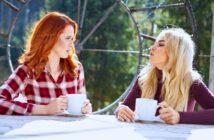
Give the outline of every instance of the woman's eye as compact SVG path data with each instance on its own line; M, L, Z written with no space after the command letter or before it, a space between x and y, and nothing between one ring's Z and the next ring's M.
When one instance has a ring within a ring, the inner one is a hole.
M159 40L158 42L158 46L161 47L163 47L165 44L164 40Z
M159 46L162 47L164 46L164 43L159 43Z
M72 38L70 37L66 37L67 40L70 40Z

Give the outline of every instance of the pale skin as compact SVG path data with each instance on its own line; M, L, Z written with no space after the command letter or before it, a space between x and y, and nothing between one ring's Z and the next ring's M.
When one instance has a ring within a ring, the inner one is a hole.
M167 62L168 56L164 47L165 43L164 40L158 40L152 47L151 45L150 54L150 63L156 67L161 70L166 62ZM180 116L178 112L168 105L167 104L167 103L163 101L164 102L159 103L159 105L161 108L159 111L160 117L165 123L170 124L175 124L179 123L180 119ZM128 106L124 105L120 105L117 109L116 112L116 116L119 121L126 122L134 122L135 118L135 114Z
M73 39L74 35L74 30L72 26L71 25L67 25L64 30L61 34L58 40L54 46L51 52L48 57L47 68L47 69L55 81L57 80L62 71L60 68L60 59L63 58L67 58L70 50L71 50L71 47L73 47L74 43ZM53 100L47 105L35 105L32 112L33 115L53 115L57 114L62 113L66 110L67 110L68 104L68 100L66 96L59 96L59 97ZM92 111L92 106L89 100L87 99L84 103L84 104L81 110L83 114L90 114Z

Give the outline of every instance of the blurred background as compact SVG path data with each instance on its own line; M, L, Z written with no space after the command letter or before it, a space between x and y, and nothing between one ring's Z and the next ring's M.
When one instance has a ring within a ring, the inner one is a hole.
M148 54L148 47L154 43L150 40L144 40L142 45L143 51L139 53L139 32L155 37L163 29L167 27L183 27L188 33L193 34L191 19L190 19L185 8L178 8L174 7L165 9L156 10L152 9L144 11L132 12L132 16L136 19L138 29L135 25L127 10L115 0L31 0L19 14L13 30L10 43L11 58L14 69L18 65L17 60L24 49L27 37L31 32L31 30L37 20L50 11L58 11L66 14L78 23L80 28L77 43L77 50L79 59L83 64L85 72L87 93L88 91L88 97L92 102L94 111L98 110L109 105L125 92L138 70L139 62L143 66L148 62L147 58L139 59L139 55ZM196 39L197 49L197 54L195 58L195 67L203 76L205 83L208 84L209 76L211 40L212 24L212 12L214 9L214 1L206 0L190 0L193 12L197 25L197 35ZM180 3L183 1L175 0L124 0L123 3L130 8L138 8L155 6L157 7L166 4ZM0 38L0 84L2 84L8 77L11 73L7 60L6 54L7 50L5 46L6 43L4 38ZM14 15L13 10L9 9L3 0L0 0L0 33L7 32ZM16 0L7 0L18 7L22 5Z

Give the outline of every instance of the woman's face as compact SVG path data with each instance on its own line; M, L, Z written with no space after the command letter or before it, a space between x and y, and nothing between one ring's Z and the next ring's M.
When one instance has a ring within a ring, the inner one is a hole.
M151 46L150 55L150 62L151 64L159 69L162 69L165 64L166 64L168 57L167 53L166 52L165 41L162 39L158 40L153 44L155 45Z
M51 52L53 55L54 53L54 56L61 58L67 58L72 47L73 47L74 43L74 30L72 26L71 25L67 25L63 31L60 35L57 42L55 44Z

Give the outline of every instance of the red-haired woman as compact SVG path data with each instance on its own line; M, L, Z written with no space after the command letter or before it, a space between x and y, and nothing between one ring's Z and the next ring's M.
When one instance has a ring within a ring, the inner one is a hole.
M71 20L68 16L57 12L51 12L41 19L36 25L27 43L26 49L22 56L19 59L20 65L4 84L0 88L0 114L39 115L52 115L60 113L67 109L67 94L73 94L77 93L86 94L84 74L82 64L77 59L74 47L74 42L76 38L78 27L75 21ZM82 109L82 114L92 113L92 108L91 103L87 100L86 100ZM19 94L22 94L26 102L15 101Z

